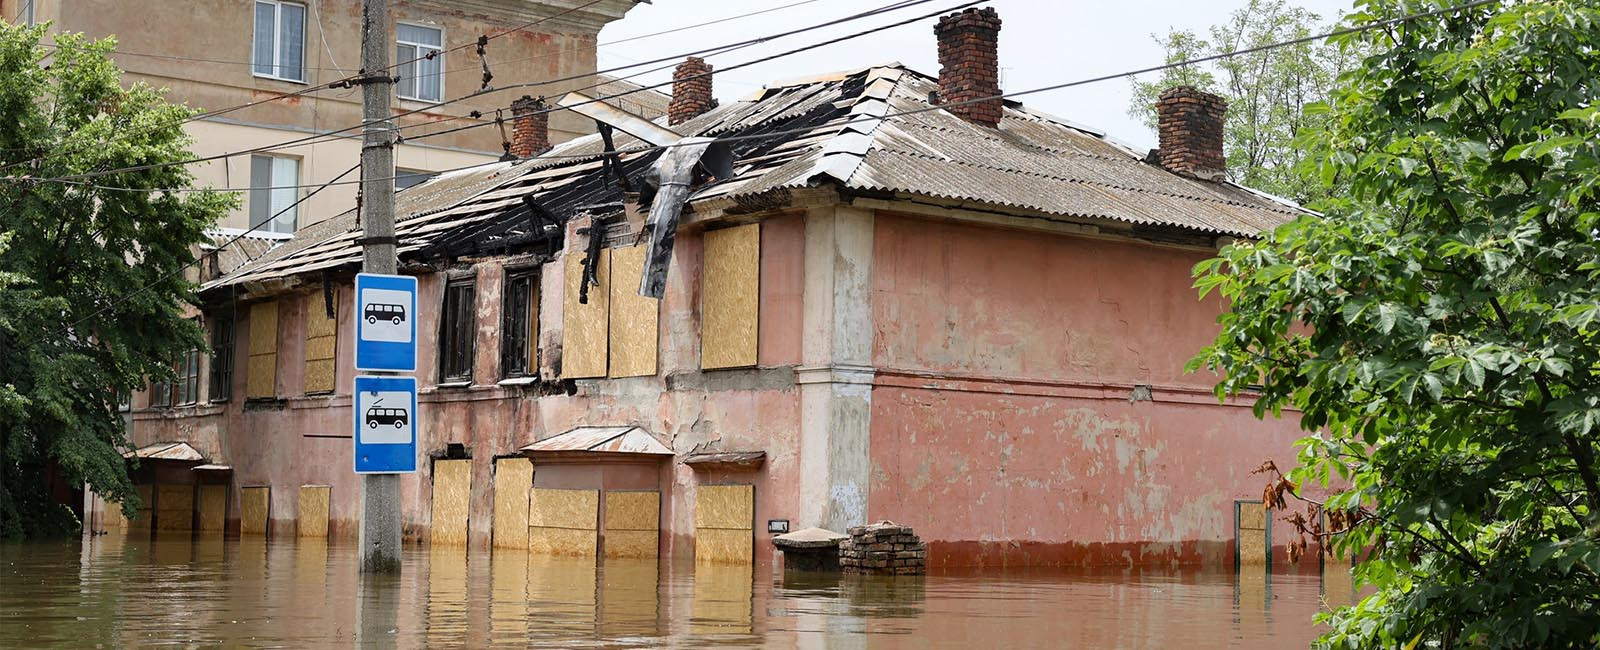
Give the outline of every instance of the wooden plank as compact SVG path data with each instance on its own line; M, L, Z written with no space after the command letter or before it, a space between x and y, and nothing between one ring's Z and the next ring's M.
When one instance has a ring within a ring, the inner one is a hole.
M433 465L432 521L430 543L436 546L466 546L467 540L471 480L471 459L454 460L436 460Z
M598 544L598 520L599 494L597 490L578 490L533 488L530 502L529 525L529 547L532 552L549 555L595 556Z
M335 388L335 362L337 351L337 316L329 318L322 300L322 293L310 294L307 300L304 387L306 393L334 392ZM339 304L336 288L333 303Z
M214 484L199 485L199 531L223 531L225 527L228 495L228 489L226 485Z
M701 313L701 364L703 369L746 367L757 365L759 292L759 223L705 232L704 237Z
M194 484L180 484L176 485L156 485L156 501L155 524L158 530L183 531L192 530L194 514Z
M494 484L494 496L493 543L494 547L528 549L528 520L530 507L529 503L533 472L533 467L527 458L499 458L495 461Z
M1268 513L1261 502L1237 502L1236 534L1239 564L1243 566L1257 566L1267 564L1269 546L1267 522Z
M637 291L638 279L643 272L649 247L641 245L627 248L619 248L611 250L610 313L609 332L610 376L616 378L655 375L657 370L659 300L639 295Z
M583 280L582 253L572 252L567 253L564 273L566 282L563 310L562 351L561 355L562 377L567 379L604 377L607 373L608 318L609 308L610 249L601 249L597 272L599 285L590 287L587 304L579 304L580 284Z
M695 516L696 528L695 551L696 562L725 563L753 563L753 485L701 485L696 488L696 505Z
M150 484L139 484L134 487L139 497L139 504L134 517L130 522L129 529L147 531L151 529L154 516L155 487Z
M270 504L270 487L266 486L242 487L240 493L240 529L242 535L265 535L268 531Z
M297 536L304 538L326 538L328 534L328 527L331 491L331 485L303 485L299 487L297 515Z
M660 496L656 491L607 491L605 495L604 530L604 557L654 558L658 556Z
M276 397L276 383L277 321L278 311L276 300L253 304L250 309L249 346L246 397L250 399Z

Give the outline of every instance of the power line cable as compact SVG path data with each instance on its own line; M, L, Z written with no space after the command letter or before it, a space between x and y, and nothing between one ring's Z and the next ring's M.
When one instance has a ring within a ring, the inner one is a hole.
M507 90L536 87L587 78L596 75L665 62L708 53L720 53L785 37L926 3L934 0L902 0L872 10L785 32L651 60L595 72L536 82L531 82L481 90L421 108L404 111L390 116L389 120L431 110L437 107ZM278 143L249 149L181 160L63 176L59 179L78 180L164 167L192 164L336 140L330 136L363 128L368 125L363 122L348 127ZM662 83L599 98L607 100L670 84ZM42 159L41 157L0 167L1 171ZM810 48L803 48L763 59L768 60ZM981 3L975 1L955 6L959 8ZM483 122L484 127L494 122ZM929 16L923 16L913 20L920 20ZM850 35L859 36L869 32ZM552 112L557 109L543 111Z

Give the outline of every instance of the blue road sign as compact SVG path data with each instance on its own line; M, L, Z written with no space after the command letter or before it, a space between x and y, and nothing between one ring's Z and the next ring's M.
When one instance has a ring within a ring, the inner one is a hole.
M417 406L417 386L415 377L369 376L356 376L354 386L354 467L357 474L414 473L417 467L417 443L420 423Z
M363 273L356 276L356 319L355 368L359 371L394 372L412 372L416 371L417 317L417 279L409 276L367 274Z

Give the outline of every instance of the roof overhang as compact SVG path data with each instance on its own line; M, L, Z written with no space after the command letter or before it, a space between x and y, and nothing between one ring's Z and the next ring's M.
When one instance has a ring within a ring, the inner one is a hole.
M179 442L162 442L148 445L123 454L125 458L154 461L165 461L203 463L207 460L204 455L187 443Z
M642 428L631 426L611 427L578 427L561 434L535 442L520 449L523 454L535 459L637 460L656 461L672 457L675 452Z

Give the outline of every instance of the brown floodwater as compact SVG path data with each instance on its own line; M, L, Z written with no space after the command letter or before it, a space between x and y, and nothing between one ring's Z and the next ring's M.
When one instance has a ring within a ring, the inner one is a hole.
M462 647L632 648L637 647L764 647L805 649L1059 647L1088 648L1304 648L1318 632L1310 617L1327 603L1351 602L1348 573L1325 579L1315 574L1184 571L993 570L889 578L789 573L765 567L716 567L653 561L546 558L515 551L477 552L408 547L401 576L375 579L358 576L355 545L308 540L129 538L114 534L77 540L0 545L0 647Z

